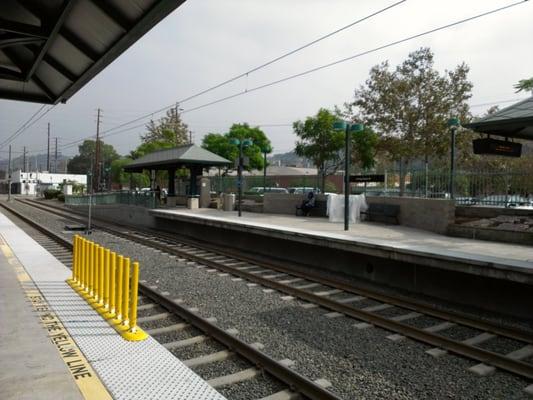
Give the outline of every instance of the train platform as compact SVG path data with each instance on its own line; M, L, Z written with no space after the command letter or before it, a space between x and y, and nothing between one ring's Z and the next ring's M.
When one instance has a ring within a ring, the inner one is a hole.
M225 399L222 396L151 337L143 341L134 342L126 341L82 298L64 281L71 276L71 271L1 213L0 216L0 383L2 399L172 399Z
M351 224L349 231L344 231L343 223L331 223L325 218L292 216L275 214L245 213L239 218L236 212L228 212L212 209L161 209L150 211L155 229L170 231L217 246L228 251L241 252L268 262L275 262L284 269L294 269L304 274L313 273L364 287L369 285L378 290L395 289L404 296L422 295L432 303L444 301L458 307L465 307L475 314L479 311L533 322L531 311L533 304L531 293L533 282L533 253L530 246L517 245L451 237L403 226L364 222Z
M350 224L350 231L344 231L343 223L332 223L324 218L242 212L242 217L238 217L237 213L204 208L195 210L181 209L162 209L150 211L154 217L176 220L191 221L201 224L257 233L265 236L280 237L290 240L316 244L318 240L330 246L361 251L390 258L392 252L395 259L413 261L416 257L423 264L422 259L431 260L431 266L439 266L445 268L456 268L458 262L462 261L471 266L463 272L502 278L533 284L533 253L530 246L501 243L451 237L404 226L362 222Z

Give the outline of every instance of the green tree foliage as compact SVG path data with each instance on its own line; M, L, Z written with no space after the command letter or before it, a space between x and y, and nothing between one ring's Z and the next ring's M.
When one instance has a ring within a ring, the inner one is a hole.
M317 168L322 178L321 185L321 190L324 190L326 176L334 173L342 165L342 159L340 153L344 145L344 132L337 131L333 128L334 124L337 119L336 115L327 109L321 108L315 116L308 117L303 121L297 121L293 123L293 129L299 140L296 143L295 151L298 156L305 157L313 161Z
M176 145L170 142L162 140L153 140L155 141L141 143L136 149L130 152L130 158L135 159L142 157L147 154L160 150L165 149L176 147Z
M354 101L346 105L346 113L353 118L362 119L365 124L373 128L383 140L382 145L392 159L407 161L415 159L427 159L445 156L449 151L449 132L446 121L452 116L456 116L463 122L469 119L469 108L466 102L471 96L472 83L467 78L469 68L464 62L451 71L446 70L443 74L434 69L434 56L429 48L422 48L411 53L404 62L391 71L387 62L374 66L367 81L355 91Z
M156 122L152 120L146 125L147 133L141 137L143 143L158 142L167 142L173 145L173 147L185 144L189 142L189 133L188 126L182 121L177 107L168 110L165 116L161 118Z
M366 170L373 168L375 164L375 159L380 137L369 127L365 127L363 131L351 135L352 140L351 165L357 165L363 169Z
M531 91L533 94L533 77L529 79L523 79L518 82L514 87L515 88L517 93L523 91Z
M241 141L247 139L251 139L253 143L252 145L243 149L244 156L249 157L250 163L247 170L258 169L263 169L264 165L264 159L262 149L272 149L271 143L262 130L257 127L251 127L246 123L240 124L233 124L228 132L224 134L210 133L203 137L202 147L231 161L235 161L238 158L239 152L238 146L230 143L231 139L238 139Z
M120 185L123 187L125 186L130 187L130 173L124 172L123 168L127 165L132 162L132 159L128 157L125 157L114 160L111 165L111 176L112 182ZM138 173L132 173L131 176L131 183L132 187L130 189L137 187L141 188L144 187L148 187L150 182L149 178L146 174Z
M96 140L85 140L78 148L78 155L74 157L68 162L67 169L69 173L78 174L87 174L95 161ZM104 168L109 167L113 161L120 157L112 145L106 144L100 141L101 154L100 159L103 162Z

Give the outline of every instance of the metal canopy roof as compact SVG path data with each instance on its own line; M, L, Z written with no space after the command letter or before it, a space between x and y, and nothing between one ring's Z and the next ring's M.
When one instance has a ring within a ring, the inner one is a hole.
M0 98L7 99L53 104L64 102L68 99L154 26L186 0L0 0Z
M230 161L207 150L193 144L156 151L148 154L123 167L125 172L141 172L150 169L159 170L171 168L185 167L194 165L203 167L216 166L221 166L231 164Z
M533 140L533 97L524 100L471 123L462 125L477 132L506 137Z

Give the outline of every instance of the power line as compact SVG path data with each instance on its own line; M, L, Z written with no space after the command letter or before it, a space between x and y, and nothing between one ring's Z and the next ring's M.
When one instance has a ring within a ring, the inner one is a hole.
M390 47L446 29L466 23L489 15L494 14L527 2L529 0L523 0L482 13L455 21L423 32L400 39L341 59L316 67L264 84L217 99L189 109L184 110L182 114L194 111L216 104L259 90L272 86L328 68ZM128 122L102 132L102 136L106 137L121 133L144 126L144 123L127 128L105 135L105 134L162 111L175 106L173 103L171 106L165 107ZM85 139L81 139L74 142L68 143L65 147L69 147L84 140Z
M37 114L41 112L41 111L45 106L46 105L42 105L29 119L25 122L12 134L7 138L0 144L0 148L7 144L6 142L7 142L26 126Z
M114 127L102 132L103 134L139 121L159 113L175 106L176 103L181 104L233 82L241 78L246 77L252 73L257 71L294 54L319 42L358 24L382 13L405 2L407 0L401 0L388 6L350 23L301 46L264 63L249 70L226 80L220 83L203 90L171 104L148 113L142 116Z
M19 136L36 123L41 119L57 105L52 105L43 113L37 118L30 123L30 124L25 126L23 129L18 131L13 134L3 142L0 145L0 149L4 147L8 144L12 142ZM38 113L36 113L25 123L27 123ZM39 109L39 113L40 112L45 105L44 105Z
M484 17L527 2L529 0L521 0L521 1L502 7L470 17L466 18L435 28L398 40L374 48L351 56L347 57L295 74L249 89L229 95L184 111L181 114L198 110L216 104L259 90L272 86L300 77L343 63L399 44L449 28Z

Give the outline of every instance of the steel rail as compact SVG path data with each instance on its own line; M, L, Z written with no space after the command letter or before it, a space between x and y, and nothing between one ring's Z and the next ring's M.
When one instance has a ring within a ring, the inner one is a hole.
M258 350L213 324L167 297L150 288L146 285L139 283L139 291L144 295L171 312L177 315L224 345L250 362L286 384L293 391L303 395L312 400L340 400L340 398L302 375L278 362L266 354ZM71 242L0 201L0 206L4 208L72 252L73 246Z
M453 322L465 326L527 343L533 344L533 333L522 330L499 326L489 322L472 318L455 312L440 310L406 299L355 287L346 283L319 275L310 271L303 273L280 264L257 259L252 257L195 239L177 238L168 233L164 233L149 229L142 230L135 228L142 234L153 234L174 242L195 246L227 257L236 259L308 280L314 281L323 285L342 290L348 293L359 295L378 301L441 319ZM65 211L55 206L36 204L30 201L18 200L25 204L51 212L65 217ZM71 209L73 213L79 214Z
M529 379L533 379L533 365L517 360L512 359L503 355L470 345L402 323L329 299L325 297L316 295L311 292L300 289L236 269L214 261L205 259L199 256L147 239L121 232L116 233L123 237L175 255L180 256L229 273L242 278L279 291L323 307L402 335L471 359L491 365ZM104 227L103 229L113 231Z

